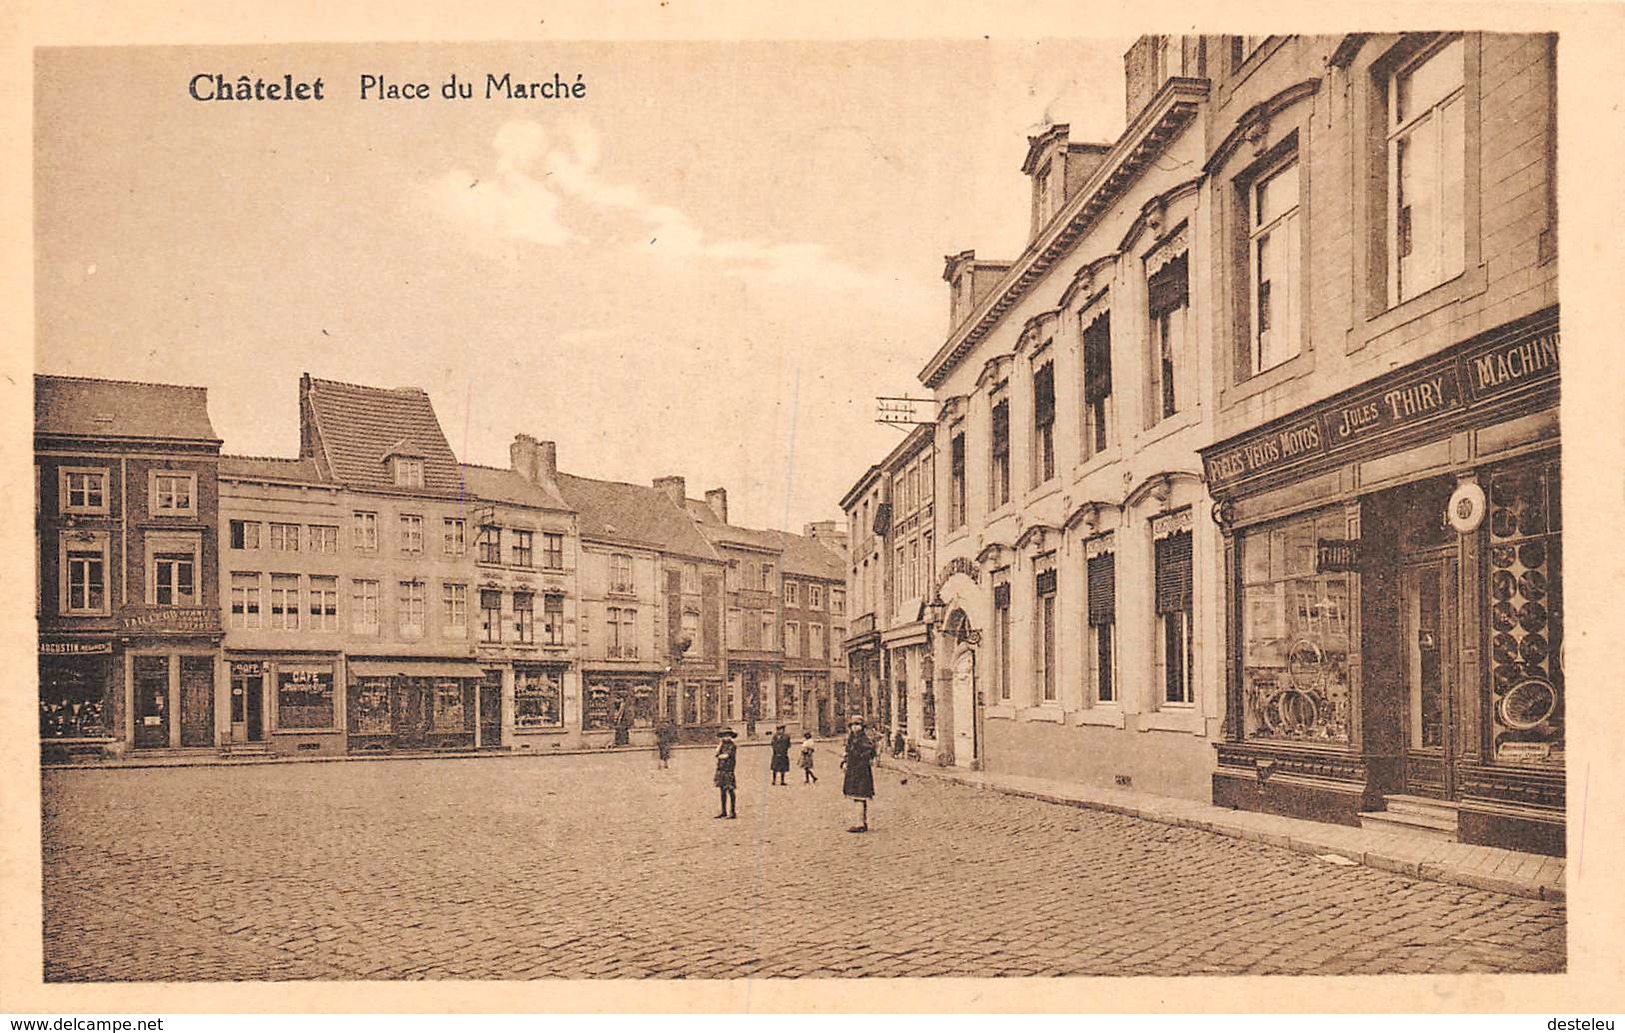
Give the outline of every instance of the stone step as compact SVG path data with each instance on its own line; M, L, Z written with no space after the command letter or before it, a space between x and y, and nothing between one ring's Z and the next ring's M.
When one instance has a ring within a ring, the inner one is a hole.
M1456 842L1458 838L1458 824L1454 817L1442 818L1402 812L1384 811L1380 812L1360 812L1359 817L1360 827L1371 830L1397 833L1411 837L1446 842Z
M1420 796L1401 794L1391 794L1384 797L1386 812L1400 814L1411 814L1448 820L1453 823L1456 819L1459 811L1459 804L1454 801L1443 800Z

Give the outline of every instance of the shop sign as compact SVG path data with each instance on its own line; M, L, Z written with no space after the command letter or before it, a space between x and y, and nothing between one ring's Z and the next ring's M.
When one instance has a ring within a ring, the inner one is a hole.
M215 609L200 607L153 607L120 615L120 627L127 631L162 631L211 632L219 629L219 614Z
M1530 383L1545 381L1557 376L1559 360L1559 330L1553 327L1532 338L1498 343L1467 354L1464 363L1467 384L1474 401L1504 394Z
M1496 752L1496 760L1500 762L1513 763L1524 763L1534 761L1544 761L1550 758L1550 744L1537 742L1509 742L1500 744Z
M1483 488L1474 481L1464 481L1457 486L1448 503L1447 518L1452 527L1460 534L1471 534L1481 525L1486 509L1486 498Z
M1317 539L1315 573L1359 572L1361 555L1361 539Z
M93 642L64 641L60 642L39 642L38 651L40 655L51 656L78 655L110 655L113 651L112 642Z

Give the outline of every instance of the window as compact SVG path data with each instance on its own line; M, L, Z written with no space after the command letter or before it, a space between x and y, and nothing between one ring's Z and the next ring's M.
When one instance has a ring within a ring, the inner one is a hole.
M152 509L156 515L190 515L195 513L195 474L157 471L152 474Z
M1053 162L1047 161L1042 164L1035 177L1038 199L1038 223L1040 228L1048 224L1056 209L1054 182L1052 175Z
M1087 591L1087 673L1090 699L1098 703L1116 702L1115 679L1115 558L1110 537L1089 539L1085 544Z
M398 626L402 636L410 638L421 637L425 626L425 586L423 581L399 581L399 602Z
M532 567L534 560L534 532L527 530L516 529L513 533L514 539L512 550L512 561L515 566L526 567Z
M920 544L917 539L909 543L909 555L907 581L908 598L912 598L918 595L921 587L919 548Z
M269 527L270 548L274 551L291 552L299 551L301 532L300 524L272 522Z
M683 563L681 573L681 583L682 591L686 593L697 593L699 589L699 583L697 566L692 563Z
M335 716L333 671L331 665L305 665L279 664L277 672L276 715L278 729L325 729L334 727Z
M1053 362L1045 362L1033 373L1034 413L1034 453L1031 485L1035 487L1055 477L1055 447L1054 438L1055 398ZM1046 348L1051 342L1045 341Z
M638 656L636 625L637 612L635 608L611 607L606 610L606 623L608 635L610 657L632 659Z
M67 513L105 513L107 509L107 471L101 470L62 468L60 472L61 482L61 497L60 508Z
M271 576L270 599L270 627L274 629L289 630L298 630L300 622L300 587L299 576L295 574L273 574Z
M626 554L612 554L610 558L610 578L609 591L618 594L634 594L633 566L631 556Z
M693 658L702 656L700 633L700 613L690 610L685 610L681 615L680 624L682 637L690 643L686 656Z
M764 591L775 591L777 587L775 583L776 570L775 565L771 563L763 562L761 565L761 579L760 588Z
M556 646L564 646L564 597L559 594L544 594L544 613L542 635L543 645Z
M564 566L564 536L559 533L543 533L543 547L542 566L547 569L554 570L562 570Z
M835 615L845 615L846 591L843 589L831 587L830 592L830 612Z
M1085 448L1088 455L1099 454L1109 448L1112 389L1110 312L1099 315L1083 331Z
M1261 178L1251 189L1249 242L1251 306L1250 319L1250 375L1273 368L1298 354L1301 349L1300 306L1301 232L1299 222L1300 187L1299 166L1295 159Z
M1010 501L1009 399L1000 399L992 405L989 495L989 509L996 509Z
M466 521L461 518L444 518L443 523L443 554L449 556L460 556L466 553Z
M784 651L787 656L800 656L800 626L798 622L791 621L785 623L784 638Z
M1007 702L1011 699L1011 611L1010 588L1007 571L996 575L993 595L995 612L994 623L995 675L998 699Z
M481 589L479 594L481 610L481 641L489 643L501 642L502 629L502 594L499 590Z
M1389 260L1390 304L1398 304L1462 273L1465 254L1464 42L1459 36L1395 71L1388 84Z
M191 606L197 603L195 576L196 560L192 553L159 553L154 556L154 584L152 600L156 605L177 606Z
M308 539L311 552L321 554L337 554L338 527L331 525L310 525L308 529Z
M562 677L556 673L516 665L514 677L514 722L516 729L562 727Z
M352 627L355 632L366 634L377 634L381 623L380 604L380 583L375 580L353 580L352 585Z
M1158 680L1163 687L1163 703L1183 705L1195 702L1191 665L1192 653L1191 621L1192 609L1192 542L1190 511L1186 510L1153 523L1155 579L1155 603L1157 630L1155 646Z
M377 551L377 514L373 512L366 512L358 511L353 513L353 548L358 551L373 552Z
M480 528L477 546L478 550L477 560L482 563L497 564L501 563L501 528L496 526L488 525Z
M394 462L394 481L397 486L412 488L421 488L424 484L424 464L422 459L415 458L395 457Z
M260 547L261 525L258 521L230 520L229 525L229 547L233 550L256 550Z
M784 589L784 601L786 606L799 607L799 583L786 579Z
M516 641L523 644L533 644L535 639L534 593L515 591L513 595L514 618Z
M954 528L964 527L967 523L966 446L964 431L960 430L950 438L951 492L951 517L950 526Z
M1173 416L1181 409L1184 401L1180 370L1186 360L1185 350L1188 303L1188 258L1183 254L1164 265L1150 276L1147 283L1149 305L1151 390L1147 427Z
M401 514L400 519L400 547L403 554L413 555L422 554L424 546L424 521L422 515L408 514Z
M774 614L771 610L761 612L760 619L761 648L765 650L772 650L777 648L776 642Z
M1053 562L1053 558L1038 561L1039 571L1035 579L1036 594L1034 648L1034 670L1041 703L1049 703L1057 701L1056 671L1055 626L1056 573L1053 567L1043 565Z
M261 627L261 575L257 572L232 572L231 577L230 620L232 627L249 629Z
M827 652L826 625L819 623L808 623L808 644L809 648L808 655L815 659L825 659Z
M444 627L457 636L462 636L466 633L467 619L468 585L460 583L446 582L442 586L443 618Z
M337 629L337 578L333 576L313 576L309 578L308 600L309 610L308 627L313 630L328 631Z
M818 585L809 585L807 590L808 594L808 608L814 610L823 610L823 603L822 586Z

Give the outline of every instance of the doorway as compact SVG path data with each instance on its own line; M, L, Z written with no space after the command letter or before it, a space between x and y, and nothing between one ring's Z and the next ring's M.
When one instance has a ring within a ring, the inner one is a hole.
M484 748L500 748L502 744L502 670L486 670L479 686L479 699L478 703L480 746Z
M169 721L170 657L166 655L137 655L132 658L133 689L134 745L139 748L161 748L169 746Z
M214 658L206 656L180 656L180 737L182 746L215 746L214 711Z
M1405 793L1439 799L1455 799L1454 756L1455 747L1454 660L1458 656L1456 620L1457 574L1455 549L1406 558L1401 571L1401 651L1405 695L1402 775Z
M246 664L234 663L232 667L230 704L231 710L232 742L258 742L264 740L263 705L264 679L261 665L257 663Z

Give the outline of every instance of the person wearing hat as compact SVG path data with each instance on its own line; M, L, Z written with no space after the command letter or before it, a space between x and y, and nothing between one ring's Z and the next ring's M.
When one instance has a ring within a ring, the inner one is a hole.
M791 741L784 724L778 724L770 742L771 750L770 771L772 784L787 785L787 774L790 767L789 753L791 746Z
M853 716L845 746L845 755L840 767L845 770L843 789L844 795L858 802L860 807L860 822L856 825L849 827L848 832L859 833L867 832L867 804L874 795L874 784L871 764L875 754L875 748L866 731L862 717Z
M716 769L714 781L720 792L721 810L716 818L737 818L736 786L735 769L737 750L735 741L736 733L730 728L723 728L719 733L719 745L715 755L716 759Z

